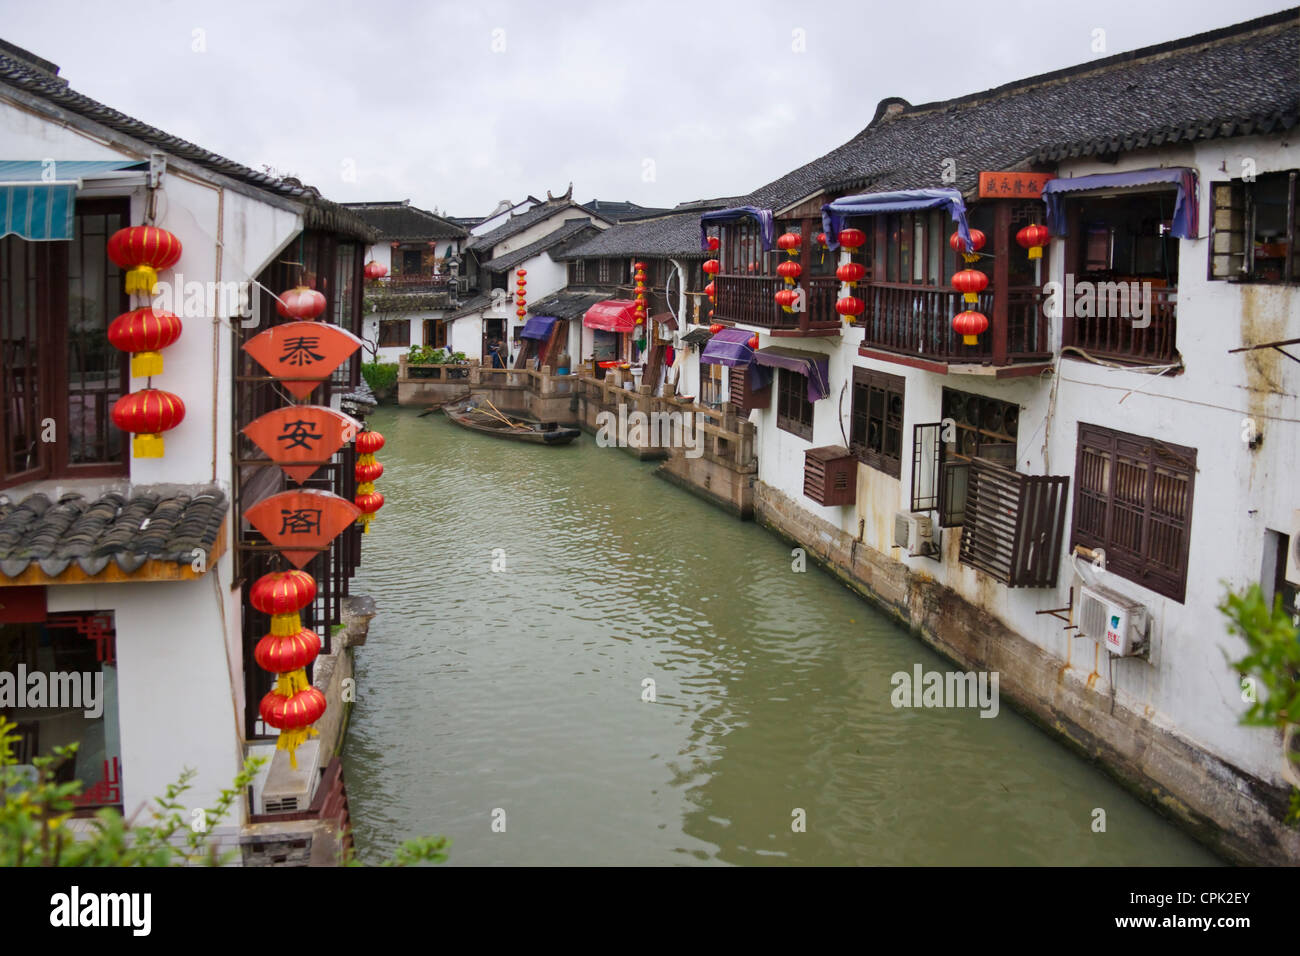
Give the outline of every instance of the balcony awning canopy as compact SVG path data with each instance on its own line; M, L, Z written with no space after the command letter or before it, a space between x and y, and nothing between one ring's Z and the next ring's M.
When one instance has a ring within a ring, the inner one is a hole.
M733 367L747 367L752 361L754 352L747 343L755 334L745 329L723 328L711 338L701 353L699 361L705 364L718 364Z
M584 315L583 324L588 328L620 333L632 332L635 328L635 302L631 300L610 299L591 306Z
M822 223L830 249L838 248L838 236L848 217L939 208L946 209L957 226L957 232L970 247L970 232L966 217L966 208L960 191L950 188L930 188L855 195L840 198L822 206Z
M124 159L111 161L0 161L0 237L12 234L29 241L70 241L74 236L75 197L81 179L142 164L139 160Z
M753 353L755 363L760 366L779 368L805 376L807 380L807 392L809 401L816 402L826 397L829 393L829 356L825 354L800 350L769 346L760 349Z
M1145 186L1172 185L1177 189L1170 235L1182 239L1197 239L1199 226L1197 176L1195 169L1187 167L1147 168L1146 169L1120 173L1108 173L1050 180L1043 188L1042 197L1046 205L1047 226L1054 237L1067 235L1067 221L1063 200L1065 193L1088 190L1127 189Z
M696 346L702 345L708 342L712 337L712 333L706 328L697 328L689 331L682 335L680 340L683 347Z
M667 328L674 331L678 330L678 324L676 319L670 311L666 311L650 316L653 322L663 325Z
M765 251L770 251L773 245L775 224L772 211L750 206L745 206L713 211L702 214L700 230L701 236L700 245L701 251L709 251L707 229L709 223L722 223L733 222L748 218L754 218L759 223L762 246Z
M528 319L520 333L521 338L526 338L538 340L544 340L548 339L555 324L560 319L550 316L534 316Z

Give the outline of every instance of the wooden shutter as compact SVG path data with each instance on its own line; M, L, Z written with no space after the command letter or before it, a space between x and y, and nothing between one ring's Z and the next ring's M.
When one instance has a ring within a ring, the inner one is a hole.
M1246 232L1246 206L1245 185L1240 182L1212 183L1211 194L1212 215L1211 221L1209 279L1233 279L1241 277L1248 270Z
M941 527L952 527L961 526L965 519L969 478L969 462L963 460L941 461L939 476L939 522Z
M984 459L975 459L969 466L969 485L959 556L962 563L978 568L1009 587L1052 587L1056 585L1065 521L1065 509L1069 480L1067 476L1028 476Z
M853 505L856 498L856 470L857 460L844 446L826 446L819 448L808 449L805 455L804 494L820 505L829 506Z
M940 465L942 422L913 425L913 459L911 481L911 512L938 510L940 498Z
M761 389L754 389L749 366L731 368L729 376L729 400L743 416L755 408L765 410L771 407L772 383Z

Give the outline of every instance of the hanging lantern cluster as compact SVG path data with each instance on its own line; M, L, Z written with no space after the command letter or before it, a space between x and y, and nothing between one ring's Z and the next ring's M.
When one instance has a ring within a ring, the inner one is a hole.
M375 453L385 445L385 439L379 432L367 429L358 433L354 443L358 455L355 467L355 476L358 483L354 503L361 512L360 522L363 528L363 533L368 533L370 524L378 510L384 506L384 495L375 491L374 482L383 474L383 467L375 458Z
M962 255L964 261L969 264L975 262L980 258L979 251L984 247L986 240L985 234L980 230L970 228L969 233L971 238L970 249L957 230L949 237L949 245L956 252Z
M182 243L174 234L151 224L120 229L109 238L106 248L109 259L126 271L125 290L129 296L150 297L157 293L159 271L170 268L178 262L182 253ZM162 433L176 427L184 420L185 405L178 395L153 387L150 381L144 389L122 396L111 408L111 418L116 427L133 435L132 451L135 458L164 457ZM163 372L162 349L174 344L182 333L182 322L174 313L145 306L120 315L110 324L107 336L112 347L131 354L130 376L150 378Z
M644 262L640 260L634 264L635 302L635 332L634 345L639 350L645 350L647 342L647 338L645 322L647 311L647 297L646 282L648 265Z
M865 311L865 302L851 293L866 275L866 267L851 260L837 267L836 276L841 283L842 296L836 300L836 311L851 324ZM840 231L838 236L839 244L851 256L866 243L866 235L864 231L854 228L847 228Z
M1032 224L1022 228L1016 235L1017 242L1024 248L1028 250L1028 259L1042 259L1042 250L1051 238L1048 229L1040 224Z
M526 304L526 281L527 271L523 269L516 270L516 314L518 318L523 319L527 313Z
M775 302L787 313L793 313L799 295L796 284L802 273L802 266L795 260L800 256L802 243L801 234L790 232L780 236L777 241L778 248L786 252L790 258L777 266L777 273L784 281L786 287L774 294Z
M276 686L261 699L258 712L266 724L280 731L276 747L289 753L290 765L297 770L296 749L317 733L313 726L326 711L326 698L322 692L308 683L306 669L321 651L321 641L316 631L302 626L300 611L315 599L317 592L316 580L304 571L272 572L261 577L250 587L250 601L257 610L271 616L271 630L259 641L254 650L254 658L259 666L276 676Z
M716 304L716 289L715 280L721 268L719 260L715 258L706 260L701 267L703 272L710 278L705 290L708 295L711 305ZM711 250L717 249L716 238L711 236L708 243ZM714 311L711 307L708 314L712 316Z

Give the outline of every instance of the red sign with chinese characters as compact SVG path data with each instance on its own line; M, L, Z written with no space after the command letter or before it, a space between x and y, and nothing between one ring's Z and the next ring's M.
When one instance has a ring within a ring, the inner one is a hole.
M252 441L297 484L302 484L344 445L352 441L360 430L360 423L345 414L322 406L300 405L280 408L261 416L241 430Z
M315 489L300 489L280 493L264 499L245 511L244 517L296 567L301 569L362 514L359 508L345 499L326 491Z
M271 327L244 344L243 348L296 398L305 398L336 369L361 347L362 341L347 330L332 324L309 321L297 321Z
M980 198L1019 198L1040 199L1044 185L1052 179L1057 178L1053 174L1043 173L1004 171L982 171L979 176L979 190L978 194Z

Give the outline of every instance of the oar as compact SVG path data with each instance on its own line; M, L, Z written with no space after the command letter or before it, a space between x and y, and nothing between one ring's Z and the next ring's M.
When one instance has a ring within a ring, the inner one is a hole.
M495 412L497 417L508 425L513 428L518 428L529 429L528 425L517 423L512 420L505 415L488 399L484 397L484 402Z

